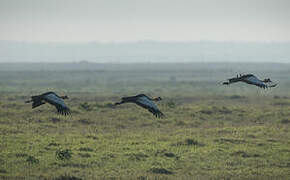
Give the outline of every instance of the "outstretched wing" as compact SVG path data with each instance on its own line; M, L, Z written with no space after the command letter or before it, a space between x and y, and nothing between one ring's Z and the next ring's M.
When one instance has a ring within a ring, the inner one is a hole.
M34 101L32 104L32 109L33 109L46 103L42 101Z
M55 106L58 112L59 113L63 115L67 115L70 114L70 109L66 105L62 99L55 94L53 93L49 93L51 94L48 94L44 96L44 100L51 104Z
M227 85L241 81L241 79L239 77L236 77L228 79L228 81L222 83L225 85Z
M155 116L159 118L164 117L164 115L153 102L146 97L142 96L144 97L139 97L138 99L137 97L136 104L146 109L148 109L149 113L150 112Z
M268 87L264 82L260 80L255 76L248 76L250 77L246 77L244 80L245 83L246 81L246 83L255 85L261 88L268 88Z
M31 103L32 101L32 109L33 109L44 104L45 104L45 103L40 96L31 96L31 100L28 100L24 102L27 103Z

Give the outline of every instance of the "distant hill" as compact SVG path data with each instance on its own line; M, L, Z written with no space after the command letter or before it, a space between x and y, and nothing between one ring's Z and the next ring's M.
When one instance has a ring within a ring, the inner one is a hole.
M191 42L160 42L148 41L125 43L100 43L96 42L82 43L47 43L27 42L5 41L0 41L0 62L82 62L113 63L150 62L150 63L157 62L275 62L290 63L290 42L286 43L281 43L275 42L271 43L245 42L213 42L209 41Z
M76 63L0 63L0 72L15 71L55 71L53 72L62 71L72 71L103 72L125 72L129 71L138 72L144 71L151 72L159 72L161 73L190 71L191 72L199 72L213 74L217 72L228 72L230 75L238 73L253 73L253 72L262 74L272 72L279 72L279 74L288 75L290 71L290 63L284 64L286 63L237 63L233 62L227 63L221 63L217 62L213 63L104 63L82 62Z

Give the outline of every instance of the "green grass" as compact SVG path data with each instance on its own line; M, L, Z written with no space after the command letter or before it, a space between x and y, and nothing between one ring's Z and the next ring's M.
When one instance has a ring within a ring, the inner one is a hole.
M119 71L116 64L112 70L108 64L107 69L92 71L79 70L69 71L0 71L0 179L76 179L206 179L284 179L290 179L290 73L286 65L282 65L277 70L270 65L263 65L264 70L258 70L259 74L267 74L274 81L279 81L278 87L268 90L263 90L244 84L237 84L227 87L218 84L223 80L234 75L238 70L239 66L218 64L218 69L209 69L205 64L197 68L194 64L186 65L166 65L166 67L147 64L145 67L136 65L131 70L125 65L120 66ZM51 89L61 95L68 95L70 99L66 100L72 112L71 116L65 117L57 114L54 107L45 105L32 110L30 105L23 103L32 95L44 92ZM134 95L138 93L145 93L155 97L160 96L164 99L156 104L165 115L165 119L157 119L147 111L132 104L126 104L113 108L112 103L119 101L122 96Z
M156 119L148 112L133 105L126 105L114 108L110 105L115 98L111 97L111 102L105 98L78 94L71 94L71 100L66 102L71 106L72 116L65 117L55 114L54 108L46 105L34 110L23 104L23 96L17 96L11 101L1 101L0 108L1 119L0 124L1 147L0 164L0 177L5 178L57 179L66 177L88 179L138 179L152 179L156 178L168 179L285 179L290 176L290 133L289 110L290 98L279 99L272 97L235 99L230 97L197 97L186 102L181 100L176 104L168 97L164 97L164 101L158 104L167 117L163 119ZM63 159L57 158L56 152L68 150L71 155ZM81 99L90 99L84 107L80 105L85 102ZM104 99L96 102L93 98Z

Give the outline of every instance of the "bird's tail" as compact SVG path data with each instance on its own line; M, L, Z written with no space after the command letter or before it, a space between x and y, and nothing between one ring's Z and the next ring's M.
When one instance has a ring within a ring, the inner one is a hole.
M32 100L29 100L25 101L25 103L30 103L34 101Z
M121 102L117 102L114 104L115 106L123 104L122 100Z
M31 96L31 99L24 102L26 103L30 103L35 101L35 99L36 101L39 96Z

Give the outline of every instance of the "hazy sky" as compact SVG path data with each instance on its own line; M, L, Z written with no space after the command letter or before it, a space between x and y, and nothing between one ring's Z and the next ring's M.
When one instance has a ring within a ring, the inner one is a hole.
M183 41L209 40L226 41L232 40L251 41L290 41L290 0L0 0L0 40L51 41L63 41L67 42L80 41L131 41L142 40Z

